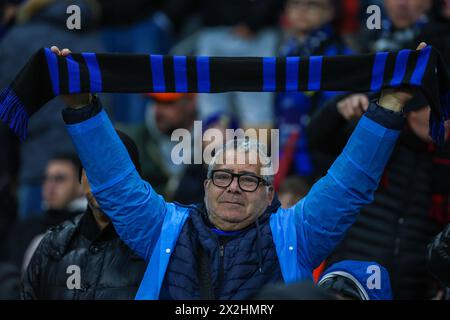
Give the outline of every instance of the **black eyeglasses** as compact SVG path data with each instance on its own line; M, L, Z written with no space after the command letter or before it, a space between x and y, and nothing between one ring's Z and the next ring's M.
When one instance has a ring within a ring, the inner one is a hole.
M211 178L214 185L221 188L225 188L229 187L236 176L237 178L238 184L241 190L248 192L254 192L258 188L260 184L269 185L269 183L264 179L255 175L247 173L239 174L232 173L228 171L222 170L213 170L212 173Z

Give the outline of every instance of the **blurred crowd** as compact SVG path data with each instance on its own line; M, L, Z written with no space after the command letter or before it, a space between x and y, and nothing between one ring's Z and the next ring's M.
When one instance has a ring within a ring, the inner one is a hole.
M221 56L286 56L339 55L413 49L422 41L437 48L450 67L450 0L179 0L0 0L0 88L6 87L31 55L40 48L55 45L76 52L107 52ZM61 118L62 100L55 98L30 120L28 138L21 143L4 124L0 126L0 299L33 298L73 299L134 298L146 265L120 241L108 220L95 205L81 165ZM327 92L188 94L153 93L147 94L101 94L102 103L110 115L142 177L168 200L187 204L204 200L203 182L206 176L205 166L200 164L176 165L171 160L172 149L178 143L170 138L175 129L193 131L195 120L201 120L203 129L278 128L280 135L280 168L274 182L283 208L292 206L307 194L311 185L324 174L341 151L370 101L377 98L376 93ZM316 277L338 291L349 284L325 281L323 270L344 260L375 261L388 273L394 299L444 299L450 283L449 239L450 205L450 139L443 148L437 148L428 136L429 109L423 96L417 94L406 107L407 123L382 178L373 203L363 208L358 219L334 253L315 272ZM66 265L89 265L91 286L74 293L66 288ZM66 25L67 6L77 4L81 10L81 29L69 30ZM381 10L380 29L368 29L366 8L376 4ZM49 229L59 231L44 245L39 244ZM447 260L435 252L436 248L447 251ZM35 266L49 265L44 277L39 276L43 271Z

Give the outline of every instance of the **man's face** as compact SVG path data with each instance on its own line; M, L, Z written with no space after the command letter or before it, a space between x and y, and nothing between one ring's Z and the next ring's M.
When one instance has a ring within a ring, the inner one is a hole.
M43 198L49 209L65 209L69 203L78 198L83 194L78 179L78 173L76 167L71 162L63 160L51 160L46 168L45 179L43 185Z
M211 179L207 179L204 184L205 190L205 201L210 221L218 228L229 231L242 229L251 224L262 214L272 201L274 194L273 187L264 185L260 183L254 192L243 191L239 186L237 177L235 177L229 186L224 188L216 186ZM249 154L237 153L230 150L225 153L225 164L216 165L215 170L222 170L237 174L247 173L256 176L260 177L260 164L249 164ZM236 154L246 157L245 164L236 164Z
M431 0L385 0L384 2L385 8L389 17L393 24L397 29L404 29L410 27L416 23L420 18L424 14L428 11L431 5Z
M334 10L330 0L289 0L286 7L286 15L288 22L294 33L307 34L312 31L319 28L323 25L332 21L334 16Z
M189 121L192 117L191 114L195 111L194 103L191 98L186 97L173 102L156 102L154 105L154 115L156 124L159 130L164 134L169 135L175 130L179 128L185 128L189 125Z

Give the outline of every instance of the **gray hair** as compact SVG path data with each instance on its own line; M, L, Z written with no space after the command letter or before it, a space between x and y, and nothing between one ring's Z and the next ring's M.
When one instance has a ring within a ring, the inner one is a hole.
M271 167L272 162L271 158L267 155L267 144L261 143L254 139L250 139L247 137L243 138L230 140L223 145L216 152L208 166L207 178L210 179L212 178L212 171L216 168L219 157L224 155L228 150L233 150L247 154L253 151L257 152L260 162L263 168ZM274 180L274 174L261 174L261 176L265 181L268 185L272 185Z

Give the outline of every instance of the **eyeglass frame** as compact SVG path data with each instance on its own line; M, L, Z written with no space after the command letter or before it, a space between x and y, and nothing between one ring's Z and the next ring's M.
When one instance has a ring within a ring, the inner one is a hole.
M265 179L261 177L254 174L248 173L242 173L238 174L222 169L218 169L216 170L212 170L210 176L208 177L216 187L222 188L225 189L229 187L233 182L236 176L237 178L238 185L241 190L245 192L254 192L259 188L260 184L264 185L265 186L270 186L271 184ZM240 177L242 177L243 176L250 176L256 178L258 182L254 190L250 191L242 188L240 182ZM217 172L223 172L231 175L232 177L229 184L226 186L221 186L217 185L214 181L214 174Z

